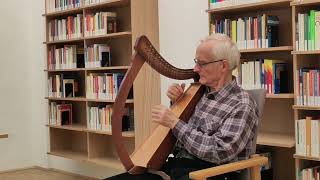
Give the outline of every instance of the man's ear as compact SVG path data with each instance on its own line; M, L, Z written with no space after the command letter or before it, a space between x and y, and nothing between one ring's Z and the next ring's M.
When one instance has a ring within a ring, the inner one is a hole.
M222 68L223 72L229 71L230 65L229 66L229 61L227 60L223 60L222 63Z

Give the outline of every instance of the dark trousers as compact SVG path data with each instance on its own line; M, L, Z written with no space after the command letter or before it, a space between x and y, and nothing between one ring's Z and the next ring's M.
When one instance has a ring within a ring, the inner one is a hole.
M167 162L163 165L162 171L163 171L170 176L172 180L188 180L189 178L189 172L190 172L207 168L216 166L213 164L199 159L193 160L195 159L179 158L169 158ZM163 179L159 176L154 174L147 173L139 175L132 175L128 173L125 173L104 179L107 180L161 180ZM211 180L237 180L240 173L234 172L226 174L225 174L209 178Z

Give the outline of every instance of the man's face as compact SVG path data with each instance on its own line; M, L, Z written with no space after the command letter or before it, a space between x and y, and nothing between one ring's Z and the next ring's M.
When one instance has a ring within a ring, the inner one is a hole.
M202 42L198 47L196 51L195 61L194 72L198 73L200 77L199 82L204 85L211 87L215 85L220 79L222 75L223 60L215 59L211 58L213 57L212 50L213 46L214 46L212 42Z

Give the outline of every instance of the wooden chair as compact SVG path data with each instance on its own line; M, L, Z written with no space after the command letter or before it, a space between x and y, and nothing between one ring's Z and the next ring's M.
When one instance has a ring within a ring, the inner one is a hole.
M227 164L201 170L191 172L189 175L190 178L200 180L230 172L241 170L240 177L241 180L260 180L261 178L260 171L260 167L268 163L268 158L260 156L256 154L255 155L256 147L256 143L258 131L258 128L256 129L254 140L254 145L252 154L249 159ZM247 90L247 91L251 97L255 100L258 107L259 119L258 125L260 123L264 107L266 91L263 89L257 89L253 90Z

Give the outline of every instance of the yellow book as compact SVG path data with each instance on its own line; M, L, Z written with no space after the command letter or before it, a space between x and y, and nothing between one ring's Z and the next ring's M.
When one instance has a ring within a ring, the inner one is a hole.
M234 20L232 22L232 32L231 37L232 35L232 40L235 44L237 41L237 22L238 21Z

